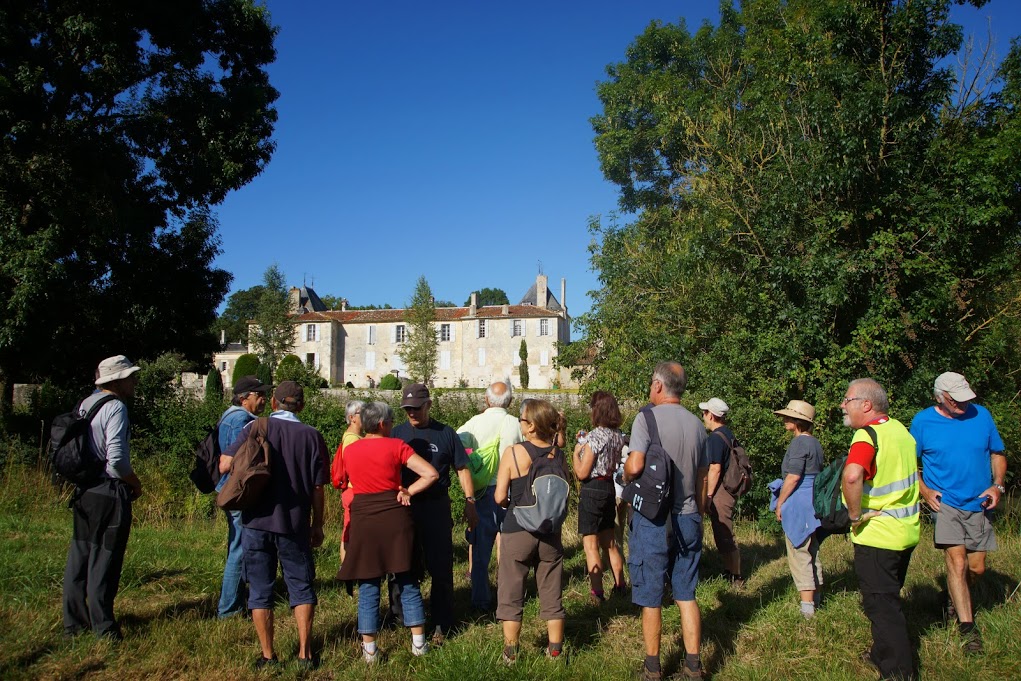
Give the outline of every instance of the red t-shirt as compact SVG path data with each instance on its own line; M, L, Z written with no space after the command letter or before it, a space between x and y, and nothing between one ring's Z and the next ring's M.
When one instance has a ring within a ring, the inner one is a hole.
M411 447L399 439L367 437L351 444L343 451L341 478L345 476L351 481L351 486L356 494L365 494L399 490L401 482L401 469L415 453Z
M869 480L873 479L877 471L876 463L875 459L876 455L876 450L870 441L859 441L852 444L850 448L847 463L848 464L854 463L862 466L864 470L864 479ZM875 420L867 424L872 426L887 422L888 418L884 417Z

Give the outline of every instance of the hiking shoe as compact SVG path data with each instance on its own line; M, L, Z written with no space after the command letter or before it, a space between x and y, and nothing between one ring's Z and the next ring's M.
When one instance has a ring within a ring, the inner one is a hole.
M597 607L601 605L606 599L604 592L598 592L594 590L590 590L590 602Z
M445 642L445 635L441 627L437 626L434 631L431 637L430 642L433 647L441 647Z
M429 642L425 642L420 646L416 646L413 642L411 650L414 656L423 656L427 654L430 650L430 646Z
M963 652L967 655L979 654L983 652L984 648L981 636L979 630L976 628L970 632L962 635L962 642Z
M272 658L266 658L261 655L255 662L254 666L257 671L260 670L273 669L279 666L279 661L277 656L275 653Z
M641 673L638 678L642 681L662 681L663 675L661 671L654 672L650 670L643 664Z
M562 647L557 650L553 650L548 646L545 650L545 656L548 658L558 662L562 662L563 664L567 664L567 654Z
M505 646L502 655L501 661L506 666L512 666L516 663L518 651L518 646Z
M364 643L361 644L362 657L363 661L368 665L372 665L376 664L379 658L380 652L378 646L372 654L367 651Z
M681 669L680 676L684 678L704 678L704 671L701 666L696 670L690 669L687 665L682 663Z

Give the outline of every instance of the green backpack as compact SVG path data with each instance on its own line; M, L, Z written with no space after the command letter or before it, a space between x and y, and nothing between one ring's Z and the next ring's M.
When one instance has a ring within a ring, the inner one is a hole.
M816 518L820 521L820 528L826 534L848 534L851 525L848 512L841 496L842 475L847 460L846 456L835 460L825 467L820 473L815 476L813 488L813 504ZM878 453L877 437L874 429L870 426L865 426L864 429L870 436Z
M500 440L499 435L486 445L478 446L474 437L469 433L465 432L459 434L468 455L470 471L474 488L477 494L488 487L498 468L500 456L499 446Z

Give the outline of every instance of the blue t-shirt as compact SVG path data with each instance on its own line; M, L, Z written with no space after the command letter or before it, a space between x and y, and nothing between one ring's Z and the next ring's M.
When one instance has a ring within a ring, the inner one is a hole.
M921 411L912 420L910 432L915 439L926 485L942 494L941 502L958 509L974 512L983 510L981 494L993 483L990 453L1001 453L1005 448L989 411L982 406L970 404L962 417L951 418L943 417L934 406Z

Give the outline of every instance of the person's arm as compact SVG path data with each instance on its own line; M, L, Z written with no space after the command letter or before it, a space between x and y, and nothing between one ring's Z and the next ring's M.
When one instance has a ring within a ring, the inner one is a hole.
M986 489L981 496L987 497L989 501L985 506L986 509L994 509L998 504L1002 495L1000 489L1003 485L1005 478L1007 467L1007 460L1006 455L1001 452L991 454L991 466L993 478L993 485Z
M132 498L137 499L142 493L142 486L140 480L134 471L130 463L129 425L126 406L119 402L111 402L106 406L115 405L104 427L104 435L106 442L106 471L114 477L120 479L132 489Z
M322 545L324 538L324 490L322 485L315 485L312 491L311 505L312 511L312 516L310 540L312 548L316 548Z
M881 511L870 511L861 507L865 474L865 468L859 464L849 462L845 466L842 478L842 490L851 525L852 531L856 530L870 519L879 515Z
M704 515L708 510L708 466L702 466L697 469L696 482L696 502L700 513Z
M919 469L919 487L920 495L933 512L939 512L940 508L940 496L939 492L931 488L925 483L924 478L923 471Z
M645 453L633 450L629 454L624 465L624 473L623 477L625 483L630 482L641 475L644 469L645 457Z
M251 431L250 424L254 422L249 422L241 431L240 435L232 443L226 450L221 453L219 464L219 470L221 474L227 474L230 470L231 464L234 456L247 439Z
M404 505L410 505L411 498L417 494L427 489L439 479L438 473L434 467L423 458L417 454L413 454L407 461L406 466L419 477L414 483L407 488L400 488L397 495L398 501Z
M708 468L707 479L707 498L711 499L718 488L720 482L722 467L722 463L711 463Z
M781 488L778 494L775 513L778 521L782 521L782 505L798 486L798 485L803 476L792 473L788 473L784 478Z
M494 502L505 509L509 504L509 490L511 466L513 464L514 452L514 445L503 451L498 468L496 487L494 494Z
M594 466L596 456L588 443L579 443L575 446L572 458L575 473L579 480L584 480L588 479Z
M474 530L479 521L479 518L475 504L475 492L470 469L464 468L457 471L458 478L465 495L464 519L468 526L468 530Z

